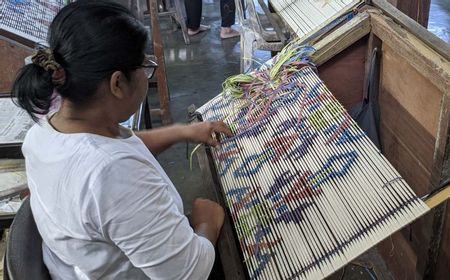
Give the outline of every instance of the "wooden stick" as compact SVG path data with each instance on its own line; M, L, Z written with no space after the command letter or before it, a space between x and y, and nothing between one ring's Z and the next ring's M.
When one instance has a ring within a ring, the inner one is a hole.
M350 21L346 23L341 27L334 31L323 39L312 46L318 51L311 57L314 63L319 66L323 64L333 57L353 44L363 37L370 33L371 28L370 21L368 13L364 12L359 14L358 14Z
M450 60L450 46L443 41L435 35L430 32L425 28L403 13L396 8L386 0L371 0L375 6L381 9L385 13L390 16L391 19L401 25L407 30L419 38L435 51L438 53L448 61Z
M446 186L445 185L444 189L427 199L425 201L426 205L431 209L433 209L435 208L446 201L446 200L450 199L450 184Z

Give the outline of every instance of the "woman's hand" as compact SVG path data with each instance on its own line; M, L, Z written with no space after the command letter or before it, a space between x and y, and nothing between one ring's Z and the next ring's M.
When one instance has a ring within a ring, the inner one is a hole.
M187 140L196 143L204 143L212 146L216 146L219 144L217 140L218 139L214 139L213 134L222 133L229 137L233 135L229 127L222 121L215 122L201 122L188 125L183 127L185 134Z

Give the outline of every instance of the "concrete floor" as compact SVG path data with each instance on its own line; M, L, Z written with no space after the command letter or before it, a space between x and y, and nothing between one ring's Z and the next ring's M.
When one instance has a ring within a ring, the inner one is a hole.
M239 39L220 40L219 36L220 26L220 12L218 1L204 0L203 9L203 24L211 24L211 30L192 37L190 45L185 45L180 31L172 32L169 20L162 21L163 38L168 79L171 98L171 111L174 122L183 123L187 122L187 107L192 104L198 107L202 105L221 91L221 83L231 75L239 73L239 58L240 52ZM193 169L189 170L189 161L187 155L195 147L191 143L187 153L186 144L181 143L174 146L166 152L160 155L158 159L177 188L183 198L186 214L190 213L193 200L198 197L212 197L212 190L203 187L199 169L194 157ZM392 275L388 272L384 263L374 248L352 264L348 265L345 270L340 270L329 279L374 279L367 268L373 267L372 275L375 271L376 279L393 279ZM444 40L450 43L450 0L432 0L429 25L429 30ZM256 55L258 60L263 61L268 60L270 54L266 52L261 52ZM221 279L222 275L219 268L211 278L216 279Z
M171 31L166 21L162 22L163 37L165 52L166 69L168 78L171 101L171 111L174 122L181 123L187 123L187 109L189 105L193 104L199 107L221 92L221 84L226 78L239 72L239 39L220 40L219 36L220 26L220 9L215 3L203 4L204 19L202 23L211 25L211 30L191 37L191 45L185 45L180 31L176 32ZM201 195L208 196L211 191L202 187L198 164L193 164L193 170L189 171L189 161L187 156L185 143L180 143L161 155L158 159L181 194L185 202L185 212L189 213L191 209L193 200ZM189 154L196 145L190 143L189 148Z
M430 13L428 26L428 30L433 33L446 42L450 44L450 0L432 0L430 9Z

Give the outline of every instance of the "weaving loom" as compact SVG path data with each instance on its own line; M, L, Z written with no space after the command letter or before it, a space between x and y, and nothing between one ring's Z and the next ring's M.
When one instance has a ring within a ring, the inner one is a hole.
M278 13L298 36L300 38L306 38L314 32L323 28L339 17L344 15L363 1L359 0L272 0L270 2Z
M300 58L296 67L303 64L305 68L274 78L264 68L273 67L270 62L250 75L260 79L254 79L244 74L224 82L224 92L197 110L199 120L224 120L235 133L234 137L221 139L221 146L213 149L199 147L197 152L203 184L215 191L212 198L228 208L218 245L218 249L226 279L318 279L326 277L377 243L377 250L391 273L400 279L447 279L449 271L450 210L439 206L450 197L449 174L445 167L450 161L450 96L448 90L450 86L450 48L384 0L360 1L271 0L272 5L284 21L299 34L298 44L311 43L316 52L310 55L321 77ZM368 83L379 88L380 134L383 152L378 151L340 105L350 110L361 103ZM318 21L306 26L302 21L309 18L310 9L320 9L330 3L342 3L343 10L328 14ZM375 71L380 77L367 82L372 70L372 54L376 47L380 52L381 67ZM310 5L302 10L307 15L301 18L294 8L299 5ZM259 92L248 93L250 88L259 86ZM371 5L358 6L364 2ZM397 231L409 223L407 228Z
M352 119L310 67L306 67L276 85L267 82L263 98L252 101L253 106L246 106L244 98L236 99L225 91L197 110L205 121L225 120L235 132L235 136L222 141L219 148L213 149L212 153L227 205L230 211L243 256L250 278L255 279L321 279L331 274L379 242L427 212L429 208L414 193L398 173L383 156ZM252 76L269 76L270 69L263 68Z
M13 36L17 36L27 41L46 45L48 29L54 17L57 13L64 5L64 0L49 0L45 1L27 0L5 0L0 3L0 30L3 33L12 34Z

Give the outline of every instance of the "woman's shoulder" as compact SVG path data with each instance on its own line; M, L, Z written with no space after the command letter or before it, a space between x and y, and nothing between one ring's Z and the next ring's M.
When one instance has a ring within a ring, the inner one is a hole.
M104 169L116 165L123 165L124 159L126 162L124 168L128 166L135 168L146 166L151 168L154 164L153 158L143 143L134 135L124 139L116 139L88 133L78 133L70 134L56 133L47 127L45 123L38 123L29 130L22 148L23 154L30 164L34 162L52 162L62 166L70 166L73 171L80 170L86 174L96 175Z

